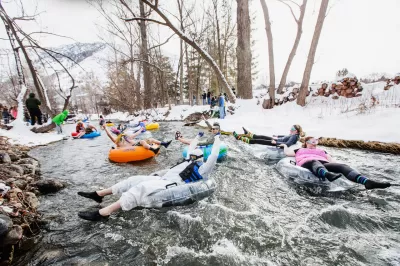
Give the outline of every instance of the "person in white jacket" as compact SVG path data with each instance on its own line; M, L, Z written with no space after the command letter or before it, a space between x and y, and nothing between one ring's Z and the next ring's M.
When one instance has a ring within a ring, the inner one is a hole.
M120 182L107 189L91 192L78 192L78 195L95 200L96 202L101 203L105 195L122 194L119 200L112 204L97 211L85 211L77 213L79 217L86 220L97 221L107 219L111 213L118 211L120 209L127 211L137 207L162 207L160 206L147 206L149 196L157 192L167 189L167 186L176 182L177 186L193 182L197 182L201 180L207 180L217 161L220 148L220 135L218 132L214 137L215 139L211 154L208 158L207 162L203 162L203 153L201 149L196 148L200 136L204 133L200 132L198 136L192 141L189 147L187 159L168 170L163 176L147 176L143 175L137 176L132 176L127 179Z

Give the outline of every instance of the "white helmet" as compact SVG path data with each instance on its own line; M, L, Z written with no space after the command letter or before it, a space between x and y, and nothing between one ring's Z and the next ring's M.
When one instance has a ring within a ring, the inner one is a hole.
M203 151L201 149L197 148L195 149L189 153L189 156L191 160L196 161L203 161Z

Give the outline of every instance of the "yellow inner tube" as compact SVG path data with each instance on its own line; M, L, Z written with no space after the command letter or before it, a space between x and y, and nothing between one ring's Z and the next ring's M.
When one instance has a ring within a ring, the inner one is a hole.
M109 152L109 160L113 162L122 163L145 160L153 157L156 155L153 151L146 149L142 146L133 146L129 147L125 147L117 149L111 149ZM157 148L156 144L152 147Z
M110 127L114 126L114 123L106 123L106 126Z
M145 126L146 130L152 130L159 129L159 123L151 123L149 124L148 124Z

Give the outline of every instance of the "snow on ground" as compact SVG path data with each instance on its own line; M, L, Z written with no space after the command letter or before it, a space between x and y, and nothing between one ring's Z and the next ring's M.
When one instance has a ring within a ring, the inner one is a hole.
M10 143L15 144L19 144L27 146L33 146L44 145L53 142L57 141L62 140L65 135L59 134L54 130L49 133L34 133L29 130L33 127L29 126L23 123L16 123L14 124L9 124L13 126L12 130L6 130L0 129L0 136L4 136L10 138Z
M387 91L383 91L384 82L370 84L364 86L363 97L347 99L341 96L338 100L325 97L309 97L307 106L303 108L292 102L281 105L268 110L262 108L261 102L257 105L258 99L244 100L238 99L234 105L236 109L234 115L228 114L224 120L210 118L210 122L218 121L224 131L236 131L242 134L242 126L254 133L267 135L288 134L292 125L300 124L307 135L318 137L331 137L352 140L391 142L400 142L400 135L398 131L400 127L400 85L394 86ZM196 106L182 105L172 107L171 111L166 107L139 112L139 116L133 116L126 112L118 112L105 116L105 120L136 121L144 119L163 121L183 120L192 113L208 111L210 106ZM19 122L14 124L14 128L10 131L0 130L0 136L6 136L12 138L12 142L30 146L41 145L60 140L65 136L59 135L54 132L43 134L37 134L30 131L31 127ZM379 100L379 105L371 106L371 94ZM96 113L88 116L93 120L99 119ZM201 122L200 126L205 126L205 122ZM258 94L262 94L261 90Z

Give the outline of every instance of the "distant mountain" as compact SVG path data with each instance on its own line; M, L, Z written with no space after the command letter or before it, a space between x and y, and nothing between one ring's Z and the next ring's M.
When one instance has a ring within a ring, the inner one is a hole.
M93 78L97 78L103 85L108 81L107 74L107 60L110 50L104 43L75 43L53 48L48 48L54 51L53 56L63 64L73 76L77 84L79 86L87 75ZM59 74L62 85L69 85L65 83L70 83L70 79L60 65L56 63L54 59L49 55L42 51L38 57L36 54L32 54L32 59L37 70L41 75L55 78L56 76L54 72L56 70ZM71 60L61 55L62 54L73 60ZM46 63L41 62L51 62L50 65ZM39 56L43 59L39 60Z

